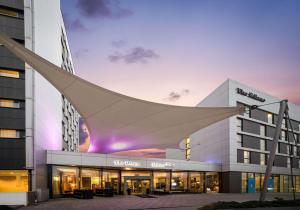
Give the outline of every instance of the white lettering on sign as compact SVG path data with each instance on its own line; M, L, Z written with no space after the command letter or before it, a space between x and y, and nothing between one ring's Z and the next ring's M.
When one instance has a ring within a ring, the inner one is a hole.
M140 166L140 163L134 161L126 160L114 160L113 163L115 166L119 166L130 167L136 167Z
M173 167L176 165L170 162L152 162L151 165L152 168L168 168Z

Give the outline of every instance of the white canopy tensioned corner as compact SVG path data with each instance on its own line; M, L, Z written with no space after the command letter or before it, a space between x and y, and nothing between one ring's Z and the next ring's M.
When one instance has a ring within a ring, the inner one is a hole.
M126 96L106 89L91 83L75 75L73 75L44 59L6 36L0 35L0 43L2 44L19 58L28 64L44 77L68 99L84 119L90 132L94 151L104 153L145 148L165 148L168 146L177 144L182 140L191 134L214 123L235 115L244 112L244 107L188 107L168 105L155 103Z

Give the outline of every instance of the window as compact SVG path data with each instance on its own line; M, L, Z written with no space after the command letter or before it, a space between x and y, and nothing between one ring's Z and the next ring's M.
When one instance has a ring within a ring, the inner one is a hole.
M260 125L260 134L261 136L265 136L266 132L266 126L264 125Z
M188 177L189 177L188 183L189 189L190 187L189 192L204 192L204 175L206 175L202 172L190 172Z
M260 192L260 187L262 182L261 178L261 174L257 173L255 173L255 192Z
M0 192L28 192L28 171L24 170L0 170Z
M168 172L153 172L153 185L155 190L162 190L168 192L170 191L170 173Z
M4 99L0 99L0 107L16 108L20 108L20 102L13 100Z
M265 151L265 146L266 148L265 144L265 140L261 139L260 140L260 150Z
M20 76L19 71L8 70L4 69L0 69L0 76L5 77L16 78L20 78Z
M171 181L171 190L176 191L183 191L187 190L187 172L172 172Z
M239 135L238 133L237 138L237 143L238 147L242 147L242 135Z
M248 151L244 151L244 163L245 163L249 164L250 162L250 152Z
M219 180L220 178L218 173L214 172L207 172L206 174L205 183L206 181L205 187L206 185L206 192L219 192L219 187L220 189L219 183L220 185Z
M298 142L298 136L299 135L295 134L294 135L295 142Z
M244 173L242 173L241 183L242 193L248 192L247 191L247 179L248 181L247 177L247 173L242 172Z
M250 118L250 108L247 106L245 106L245 111L244 116L248 118Z
M0 129L0 138L20 138L20 132L16 130L8 129Z
M265 154L261 153L260 156L260 165L265 165L266 163L266 161Z
M0 8L0 15L11 16L9 17L23 18L24 15L21 13L20 13L17 11L5 8Z
M267 114L268 122L269 124L273 124L274 122L274 117L272 116L275 116L271 113L269 113Z
M101 179L100 172L99 170L89 169L81 169L81 174L80 172L81 178L80 176L81 181L80 184L82 189L92 189L94 193L96 189L101 187Z
M295 176L295 180L294 184L295 182L295 189L296 187L295 191L297 192L300 192L300 176Z
M190 149L187 149L186 152L186 160L190 160L191 154L191 153Z
M190 160L191 149L190 146L190 138L186 138L185 141L185 156L186 160Z
M290 158L287 158L287 168L290 168L291 166Z
M286 120L287 119L283 118L282 123L282 128L286 128Z
M282 130L281 133L281 140L287 141L286 136L286 131Z
M242 119L237 119L237 131L242 131Z

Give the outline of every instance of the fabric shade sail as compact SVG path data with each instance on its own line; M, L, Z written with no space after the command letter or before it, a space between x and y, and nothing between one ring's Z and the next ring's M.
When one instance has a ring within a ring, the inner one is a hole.
M91 83L75 75L73 75L44 59L13 40L3 35L0 35L0 42L9 50L19 58L28 64L44 77L59 91L66 97L77 110L84 119L88 127L91 137L92 144L94 152L108 153L135 149L156 148L163 148L176 145L182 140L200 129L222 120L240 113L244 112L244 107L188 107L168 105L150 102L123 95L106 89Z

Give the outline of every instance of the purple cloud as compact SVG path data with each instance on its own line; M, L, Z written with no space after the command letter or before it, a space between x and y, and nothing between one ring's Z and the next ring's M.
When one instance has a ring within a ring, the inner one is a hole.
M130 10L121 8L118 0L78 0L77 3L77 7L82 15L88 18L104 18L119 19L125 17L130 16L134 13Z
M85 48L81 48L79 49L74 53L74 57L76 58L80 58L84 57L88 52L89 54L89 49Z
M114 48L119 48L124 47L127 43L127 41L123 40L115 40L117 41L112 41L111 44Z
M180 92L177 92L173 91L169 93L168 97L163 100L165 100L173 102L178 100L183 96L187 95L191 92L190 91L189 89L184 89Z
M87 29L84 25L80 20L80 19L71 20L69 16L67 14L63 14L64 24L65 22L66 29L74 31L86 31Z
M159 58L159 55L154 52L154 51L150 49L146 49L141 47L136 47L134 48L133 48L128 52L124 54L117 52L113 55L108 56L108 59L112 62L124 61L124 62L129 64L136 63L142 63L144 64L151 60Z

